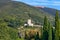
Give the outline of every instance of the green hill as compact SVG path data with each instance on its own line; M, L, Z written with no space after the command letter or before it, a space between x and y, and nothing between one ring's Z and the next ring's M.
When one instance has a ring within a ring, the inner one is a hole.
M24 23L28 18L30 18L36 23L43 24L43 20L44 16L47 16L51 22L52 20L53 22L53 16L42 10L31 6L23 3L22 2L10 1L6 3L0 3L3 5L0 5L1 6L0 9L0 15L1 17L0 18L6 19L8 22L10 19L14 19L19 20L17 19L22 20L23 20Z
M34 23L39 24L41 24L42 26L43 22L44 16L47 16L50 22L51 20L52 24L54 20L53 17L55 17L42 10L34 7L21 2L12 1L8 0L0 0L0 40L17 40L18 38L17 32L16 28L19 27L24 24L27 20L27 19L31 18L32 19ZM12 27L13 27L13 28L12 29Z

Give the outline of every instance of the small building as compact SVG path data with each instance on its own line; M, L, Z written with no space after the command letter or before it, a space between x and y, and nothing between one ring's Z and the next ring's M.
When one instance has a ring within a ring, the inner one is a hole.
M28 19L26 23L25 22L24 26L29 26L34 27L32 26L37 27L42 27L43 29L43 26L39 24L33 24L31 19Z
M24 24L24 26L32 26L33 28L33 24L30 18L29 20L28 18L27 23Z
M32 19L28 19L28 21L27 22L29 26L33 26L33 24L31 20Z

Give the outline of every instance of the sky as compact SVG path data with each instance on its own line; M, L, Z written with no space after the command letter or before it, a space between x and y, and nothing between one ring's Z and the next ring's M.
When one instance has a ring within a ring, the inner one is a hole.
M23 2L30 5L35 6L42 6L52 8L60 10L60 0L14 0L16 1Z

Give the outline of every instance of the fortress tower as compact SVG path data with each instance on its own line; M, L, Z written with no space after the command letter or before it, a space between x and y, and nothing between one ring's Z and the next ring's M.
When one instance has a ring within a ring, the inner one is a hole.
M29 26L33 26L33 24L31 20L32 19L28 19L27 23Z

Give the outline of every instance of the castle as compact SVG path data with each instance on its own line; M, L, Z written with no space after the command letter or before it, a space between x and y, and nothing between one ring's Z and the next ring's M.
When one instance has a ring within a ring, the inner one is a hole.
M33 20L29 19L26 21L28 22L23 25L25 26L29 26L34 27L32 26L37 27L42 27L44 26L32 23L32 21Z
M32 23L31 19L28 19L27 23L24 24L24 26L32 26L32 28L34 24Z

